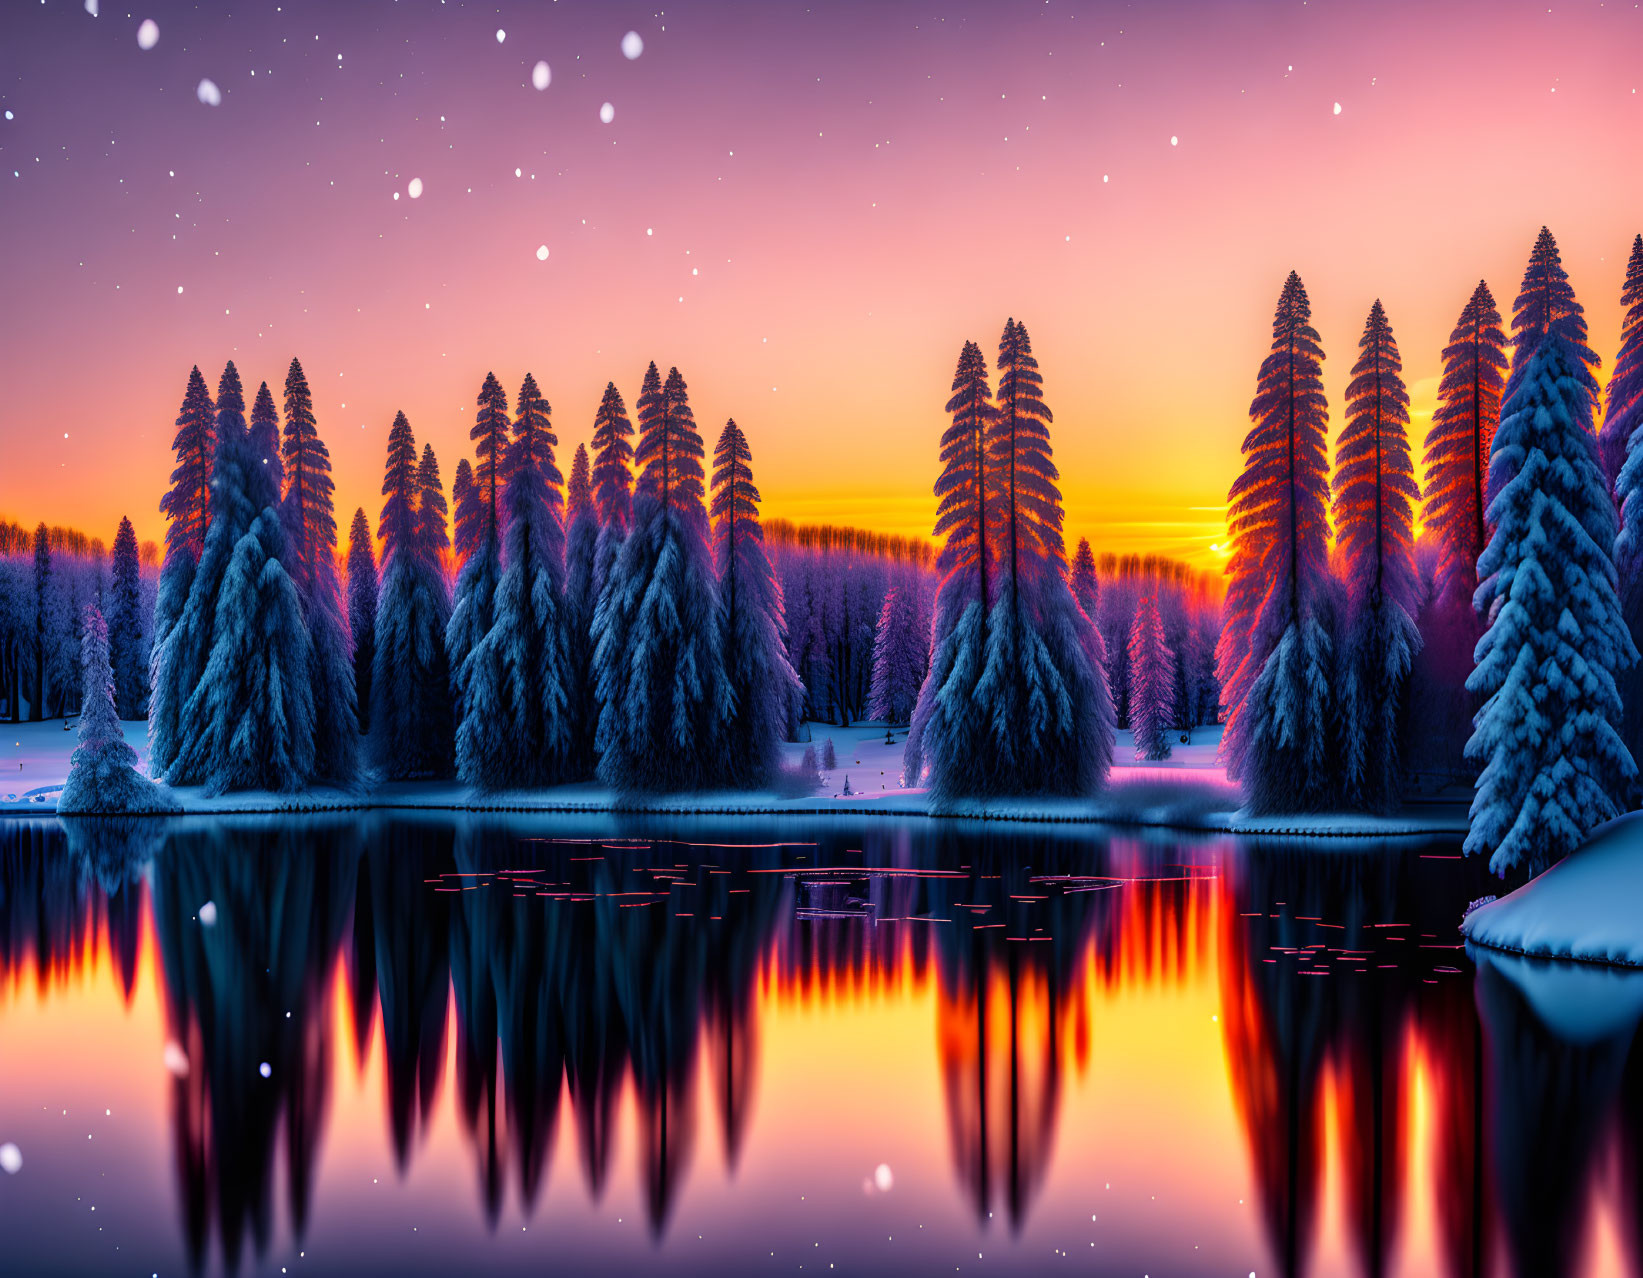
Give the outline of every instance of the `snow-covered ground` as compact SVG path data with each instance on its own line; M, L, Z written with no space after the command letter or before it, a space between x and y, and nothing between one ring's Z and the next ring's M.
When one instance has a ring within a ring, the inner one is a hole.
M1561 862L1506 897L1475 909L1466 919L1461 930L1473 944L1532 957L1643 967L1643 813L1632 813L1601 826L1586 843Z
M367 807L371 808L602 811L618 808L661 813L738 813L932 815L1003 820L1139 824L1271 834L1368 836L1465 831L1465 806L1432 804L1394 818L1336 815L1253 819L1238 814L1239 794L1216 759L1220 728L1198 729L1189 745L1174 743L1170 760L1136 763L1128 734L1121 732L1109 786L1094 800L1026 799L957 805L932 813L925 790L901 788L904 729L895 729L888 745L884 724L867 722L843 729L824 724L805 724L810 741L783 745L785 759L796 768L808 744L821 760L827 737L833 740L837 766L822 771L822 783L814 793L790 798L771 793L722 792L657 796L617 802L611 792L592 783L524 792L479 794L457 781L384 783L355 793L317 787L295 795L243 791L209 798L196 788L173 791L187 813L306 811ZM52 812L78 736L57 720L41 724L0 725L0 812ZM146 724L127 721L123 731L146 768ZM852 794L842 793L847 778Z

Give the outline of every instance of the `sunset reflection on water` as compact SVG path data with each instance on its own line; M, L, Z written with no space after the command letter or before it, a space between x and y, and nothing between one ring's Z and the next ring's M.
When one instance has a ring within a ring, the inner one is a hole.
M374 819L0 826L0 1140L18 1144L24 1166L0 1182L0 1225L18 1273L447 1272L452 1266L741 1272L782 1268L1035 1271L1069 1263L1100 1274L1623 1275L1643 1273L1643 1044L1623 1010L1584 1034L1548 1025L1517 971L1489 959L1475 972L1454 931L1462 905L1481 891L1477 866L1427 845L1261 842L922 822L573 824L538 817L470 823Z

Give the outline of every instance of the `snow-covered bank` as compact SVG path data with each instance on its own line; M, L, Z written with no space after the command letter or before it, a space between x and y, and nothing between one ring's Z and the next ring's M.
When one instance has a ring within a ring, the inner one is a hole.
M904 730L886 744L884 725L866 723L847 729L807 724L812 741L783 746L786 762L797 766L808 745L820 759L829 736L834 744L835 767L821 770L821 786L812 794L788 797L769 792L713 792L620 798L594 783L518 792L479 793L457 781L383 783L356 793L317 787L295 794L241 791L211 797L194 787L171 791L189 814L308 812L378 809L595 813L611 811L680 815L843 815L952 818L1066 824L1122 824L1221 832L1310 837L1378 837L1464 833L1467 812L1461 804L1427 805L1396 817L1377 818L1351 814L1250 818L1238 812L1239 794L1215 760L1219 729L1198 731L1191 746L1176 746L1171 760L1137 765L1129 751L1121 751L1106 789L1093 800L1029 798L951 806L932 812L924 790L900 787ZM55 810L56 792L66 778L76 735L56 722L4 726L0 739L0 814L47 814ZM143 722L127 722L123 731L146 769L147 740Z
M1471 943L1514 954L1643 968L1643 813L1632 813L1601 826L1578 850L1515 892L1471 912L1461 929Z

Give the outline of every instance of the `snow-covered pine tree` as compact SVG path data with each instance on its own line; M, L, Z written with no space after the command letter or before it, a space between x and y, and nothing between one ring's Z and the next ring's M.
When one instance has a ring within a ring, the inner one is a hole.
M459 460L453 479L451 498L453 521L453 549L459 570L467 562L480 538L486 512L486 508L475 485L472 466L465 456Z
M600 528L595 554L594 586L595 598L601 593L632 521L632 447L629 440L633 433L621 395L613 383L608 383L596 415L593 439L594 459L592 474L593 498ZM653 362L647 373L647 384L656 371ZM655 390L661 390L658 378Z
M186 611L172 635L164 668L170 678L177 657L191 662L195 643L205 640L205 659L183 705L178 753L165 775L175 784L203 784L211 794L233 789L299 790L314 774L314 704L312 643L303 615L300 593L283 565L288 553L279 507L278 425L270 394L259 393L254 429L246 429L234 412L241 403L237 375L226 374L218 395L218 451L212 482L212 519Z
M248 427L248 439L251 462L266 473L268 483L277 498L283 490L284 479L279 416L270 390L265 380L260 385L254 400Z
M438 489L437 463L419 468L414 437L404 413L397 413L389 437L379 529L383 545L381 586L377 609L371 693L372 740L375 757L384 774L397 778L448 775L452 758L452 718L444 635L451 608L439 555L444 543L444 500Z
M928 659L928 633L920 634L917 582L905 576L887 589L876 627L869 701L869 715L892 724L908 724L916 704Z
M1549 229L1543 225L1533 247L1519 293L1513 305L1512 324L1513 351L1502 403L1511 399L1540 343L1554 330L1559 331L1569 345L1569 355L1575 375L1587 393L1593 412L1598 406L1598 389L1595 372L1602 362L1588 344L1587 321L1562 265L1556 242Z
M703 486L703 445L695 426L684 381L675 367L661 387L652 364L639 403L641 437L636 457L641 470L632 528L602 592L596 617L595 678L600 707L599 774L604 783L621 792L670 791L699 788L721 775L714 753L729 706L715 617L716 595Z
M116 711L115 677L110 662L108 630L102 616L93 604L86 611L82 632L83 699L77 746L70 759L70 770L57 804L59 814L82 813L121 814L176 811L178 805L136 768L137 753L125 740Z
M359 725L351 629L346 618L336 567L337 531L334 510L334 486L328 449L318 434L310 388L299 361L292 358L284 388L285 424L281 449L285 484L280 513L286 540L285 566L298 591L311 641L314 712L314 776L345 786L352 785L359 773Z
M1598 445L1607 471L1618 447L1622 463L1615 475L1614 490L1621 526L1614 550L1623 615L1634 642L1643 641L1643 235L1634 240L1621 302L1625 309L1619 353L1607 389L1607 409ZM1635 759L1643 749L1643 661L1618 678L1624 711L1622 737Z
M1482 764L1464 850L1469 854L1490 854L1490 870L1540 872L1574 848L1593 827L1617 815L1637 766L1617 730L1622 711L1615 678L1639 658L1622 616L1612 558L1616 520L1591 429L1589 373L1580 350L1556 327L1538 347L1503 411L1491 462L1489 520L1495 526L1479 563L1478 608L1490 618L1468 686L1483 699L1467 754Z
M1099 581L1092 552L1087 538L1080 538L1071 570L1070 582L1075 600L1091 621L1095 621L1099 606Z
M477 397L477 415L469 436L475 443L478 464L456 501L457 554L461 564L445 640L457 726L455 741L457 774L477 785L471 774L479 758L495 756L510 727L505 720L479 721L467 703L467 689L473 674L471 658L494 625L496 592L502 573L502 496L511 430L506 394L493 372L488 372ZM486 738L486 745L474 747L475 736ZM466 458L457 469L460 477ZM464 762L473 754L475 762Z
M1452 776L1468 775L1464 750L1476 704L1465 686L1483 626L1472 605L1477 585L1476 563L1488 536L1486 492L1490 451L1499 419L1507 359L1501 317L1486 283L1481 280L1462 311L1444 352L1438 402L1425 443L1424 535L1437 541L1437 562L1431 592L1417 619L1423 644L1410 674L1409 762L1420 771Z
M1090 660L1096 643L1090 622L1074 600L1067 579L1058 473L1051 458L1049 427L1052 416L1042 397L1042 381L1025 326L1009 319L999 346L996 410L986 432L989 499L994 509L992 556L999 568L988 628L983 672L975 694L989 722L992 767L981 793L1087 795L1104 782L1113 757L1114 719L1105 670Z
M1606 405L1599 437L1600 455L1612 488L1617 484L1620 471L1626 460L1630 438L1643 423L1643 233L1634 238L1621 297L1623 313L1621 337L1614 368L1606 387ZM1617 507L1622 500L1617 492Z
M178 462L159 507L168 520L165 541L165 553L155 600L153 631L149 649L149 728L150 766L155 776L162 775L177 750L177 723L187 691L180 682L162 679L159 669L170 635L187 604L210 517L210 478L216 450L215 406L197 365L191 371L178 417L173 447Z
M219 590L236 546L265 505L277 503L278 494L262 466L252 467L242 382L234 362L229 360L220 379L216 398L215 447L210 484L209 517L203 544L184 605L165 638L164 651L155 659L150 722L150 772L175 784L199 784L205 779L200 764L178 771L177 764L186 752L198 759L200 738L209 726L187 712L204 673L213 643Z
M1421 643L1414 618L1419 590L1413 554L1413 509L1418 497L1408 443L1409 401L1395 335L1379 299L1375 301L1367 319L1347 392L1347 422L1337 449L1333 510L1338 552L1343 564L1351 631L1343 661L1346 679L1342 694L1347 753L1345 775L1348 800L1371 811L1386 812L1397 806L1402 787L1401 737L1409 671Z
M579 778L592 776L596 762L594 746L598 716L592 669L594 643L592 630L597 601L594 568L601 526L594 505L589 454L585 445L577 445L567 489L567 514L565 594L567 729L570 751L567 761L567 775Z
M357 711L362 735L370 730L371 681L374 656L376 618L379 584L372 534L363 508L356 508L350 529L347 569L348 619L353 645Z
M758 508L760 497L752 478L750 450L743 432L731 418L721 433L714 452L711 513L718 586L718 622L727 689L728 710L721 730L720 759L724 781L734 788L757 789L770 785L778 769L781 743L793 704L804 692L786 657L782 591L768 563Z
M107 628L117 707L121 719L136 719L145 716L148 693L148 665L143 623L142 585L138 543L130 519L122 516L114 542Z
M569 752L564 593L563 481L555 462L549 405L528 373L519 392L503 484L503 572L496 588L494 622L470 656L457 737L458 774L466 783L489 790L549 785L566 778Z
M1170 758L1171 748L1168 733L1172 716L1175 658L1168 645L1156 598L1148 595L1141 597L1133 619L1127 647L1127 657L1130 670L1131 726L1137 760L1155 761Z
M1310 304L1298 273L1290 272L1275 311L1272 348L1262 364L1250 413L1253 425L1244 442L1245 469L1230 489L1228 520L1234 548L1229 564L1228 622L1237 627L1220 651L1222 683L1229 710L1222 748L1229 776L1242 783L1248 807L1258 813L1322 808L1337 801L1339 760L1332 758L1330 724L1336 714L1329 677L1334 664L1333 639L1319 604L1327 585L1327 408L1321 380L1322 347L1310 320Z
M934 534L945 539L936 561L938 584L932 627L931 662L918 697L904 749L904 772L910 786L919 786L929 762L931 795L939 800L984 793L990 774L988 717L974 695L985 661L989 588L987 429L995 413L983 352L975 342L967 341L961 350L946 410L952 418L939 446L942 471L933 488L939 504Z

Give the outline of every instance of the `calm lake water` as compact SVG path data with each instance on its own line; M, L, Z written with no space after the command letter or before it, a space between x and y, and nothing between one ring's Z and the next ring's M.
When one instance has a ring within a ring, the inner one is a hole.
M0 1141L17 1145L22 1166L0 1179L0 1271L7 1274L920 1273L1086 1272L1107 1275L1643 1275L1643 1039L1629 1015L1546 1017L1521 969L1459 949L1458 916L1489 884L1453 844L1249 841L929 822L376 817L0 824ZM1573 1003L1624 1009L1597 972L1564 973Z

